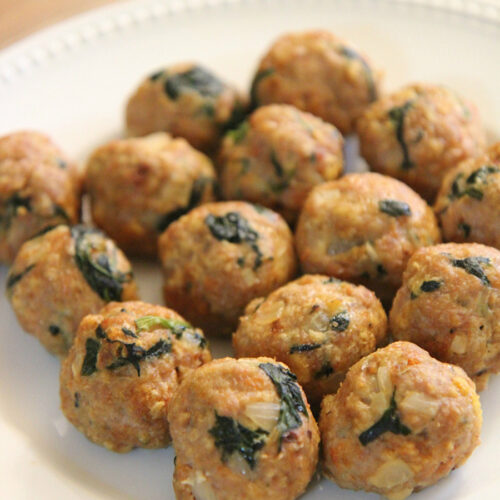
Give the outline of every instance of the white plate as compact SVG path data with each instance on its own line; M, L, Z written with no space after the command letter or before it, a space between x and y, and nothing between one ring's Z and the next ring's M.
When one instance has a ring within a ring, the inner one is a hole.
M498 0L377 0L250 0L146 1L118 4L74 18L18 43L0 53L0 135L23 127L45 131L73 156L82 161L95 146L121 134L124 101L144 75L168 63L184 60L198 60L225 78L246 88L259 57L276 36L286 31L322 26L352 40L369 53L375 64L385 69L387 89L417 80L445 83L477 102L492 140L500 135L500 66L499 62L500 6ZM138 450L119 456L89 442L65 420L59 408L58 385L59 361L47 354L33 338L21 332L5 298L0 298L0 498L15 499L49 498L53 500L134 498L147 500L174 499L171 481L174 454L172 448L155 451ZM497 499L500 482L496 460L500 442L496 421L500 418L500 375L481 396L484 411L483 442L464 467L418 495L418 499ZM307 500L376 498L376 496L342 490L328 481L315 482L304 496ZM144 300L161 303L160 278L154 265L137 264L136 271ZM5 285L6 268L0 265L0 285Z

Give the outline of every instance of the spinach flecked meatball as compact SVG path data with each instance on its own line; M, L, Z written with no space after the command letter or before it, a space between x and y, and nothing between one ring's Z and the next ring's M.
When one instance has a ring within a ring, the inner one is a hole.
M284 365L268 357L239 359L225 358L208 363L186 376L172 400L168 416L176 458L173 483L177 500L209 499L226 500L253 500L258 499L293 500L304 491L315 470L318 457L319 433L305 396L295 377Z
M467 243L461 244L450 243L421 249L412 256L404 273L403 284L396 296L390 314L391 332L396 339L407 340L418 344L439 360L461 366L475 382L478 390L484 389L491 373L498 373L500 369L500 250L479 244Z
M193 147L210 153L216 149L225 131L237 125L245 116L247 104L237 91L203 67L192 63L179 63L157 72L145 79L129 100L126 109L126 124L129 134L133 136L140 136L159 131L166 131L177 137L184 137Z
M285 221L276 213L260 206L238 201L205 204L196 208L169 226L159 239L159 253L164 275L164 295L166 304L178 311L194 324L204 329L205 333L224 335L232 333L236 328L239 317L250 300L269 293L294 277L297 268L292 235Z
M318 404L325 395L336 391L348 368L364 356L374 351L386 338L387 322L385 311L373 292L364 287L319 275L306 275L274 291L265 298L254 299L247 307L233 338L234 351L238 357L269 356L286 363L297 377L298 381L304 389L311 404Z
M428 201L433 201L447 172L463 160L481 154L485 145L485 137L476 107L446 87L428 84L412 84L394 93L383 97L368 108L357 122L357 131L359 136L361 153L372 169L383 174L390 175L404 181Z
M181 382L188 373L211 359L206 340L200 330L194 328L175 312L165 307L138 302L109 303L99 313L86 316L80 324L73 346L62 364L60 376L61 407L68 420L90 440L115 452L127 452L136 447L149 448L166 447L171 442L167 414L172 396Z
M89 160L86 173L86 187L91 199L92 217L95 223L114 239L124 251L134 255L157 256L157 238L169 224L199 204L214 200L215 173L211 162L206 156L194 149L182 138L174 139L166 133L156 133L142 138L134 138L113 141L97 149Z
M402 275L409 257L420 247L440 242L440 235L435 216L430 208L415 192L398 180L375 173L348 174L339 180L322 184L313 189L306 200L297 225L296 238L297 250L303 271L309 273L321 273L362 284L375 291L384 304L388 304L401 284Z
M456 168L450 171L444 179L435 206L435 211L439 218L443 233L443 237L446 241L483 243L500 249L500 227L499 223L500 215L500 141L490 147L484 155L478 158L464 161Z
M308 193L314 186L323 182L336 179L342 172L343 164L343 138L335 127L310 114L287 105L270 105L259 108L235 130L228 133L224 139L219 157L222 193L226 199L242 199L266 206L279 212L291 223L295 221Z
M357 119L368 105L376 99L379 93L380 74L372 69L369 60L350 43L327 31L317 30L286 34L277 39L260 62L251 87L251 97L253 106L277 103L291 104L300 109L311 113L336 126L343 134L352 132Z
M461 368L435 360L424 350L409 342L396 342L362 359L349 370L338 392L323 399L319 424L322 442L323 472L341 487L377 493L391 500L402 500L412 493L435 483L465 462L479 443L482 418L480 402L473 383Z
M61 224L73 224L79 221L80 207L81 176L75 164L69 161L65 154L44 134L31 131L22 131L0 137L0 263L11 263L20 247L25 241L46 229Z
M72 343L80 321L85 315L98 312L107 302L136 299L137 289L133 277L130 263L112 241L99 231L81 226L70 227L61 225L45 233L24 243L17 255L7 278L7 296L23 329L36 337L48 351L59 356L66 355Z

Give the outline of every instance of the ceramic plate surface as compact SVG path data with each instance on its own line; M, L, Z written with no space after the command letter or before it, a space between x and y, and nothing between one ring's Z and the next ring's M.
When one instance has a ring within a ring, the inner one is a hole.
M478 103L491 141L500 139L500 66L499 62L500 8L498 1L442 0L213 0L153 2L149 0L121 3L84 14L27 38L0 53L0 135L23 128L43 130L81 163L94 147L123 133L124 103L143 76L164 65L184 60L198 61L245 89L260 57L275 37L286 31L323 27L351 40L369 54L375 65L384 69L386 91L415 80L446 84ZM174 499L172 485L174 450L138 450L119 456L91 443L66 421L59 408L58 360L47 354L35 340L22 332L4 296L0 297L0 498L12 500L39 498L55 500L119 499L166 500ZM497 500L500 483L497 459L500 437L497 427L500 416L500 377L496 377L481 397L484 414L482 443L466 464L436 485L414 496L420 500ZM138 262L135 268L143 299L162 304L158 266ZM303 498L309 500L378 498L374 495L342 490L326 480L313 482ZM215 356L230 352L229 345L214 344ZM4 287L7 269L0 265L0 286Z

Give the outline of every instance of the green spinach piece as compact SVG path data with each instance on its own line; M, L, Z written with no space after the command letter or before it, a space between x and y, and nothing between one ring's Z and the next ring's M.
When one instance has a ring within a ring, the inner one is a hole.
M229 212L222 216L217 216L210 214L205 217L205 223L214 237L220 241L227 241L231 243L237 244L248 243L256 255L253 268L255 271L262 263L262 259L263 255L260 250L257 244L259 236L258 232L252 229L246 219L237 212Z
M173 222L187 213L201 202L206 186L213 180L206 177L200 177L194 181L192 187L189 199L187 205L175 208L175 209L160 217L156 227L157 231L161 233Z
M387 409L379 420L369 428L361 433L358 438L362 445L365 446L387 432L406 436L410 434L411 430L401 422L398 412L395 400L395 389L391 398L389 409Z
M260 428L252 430L242 425L234 419L230 417L222 416L215 412L215 424L208 432L213 436L216 447L220 450L222 457L222 461L226 462L233 453L238 453L247 463L253 470L257 462L256 457L256 453L264 447L268 432Z
M186 329L191 329L192 327L189 323L180 320L150 315L146 315L138 318L135 321L138 333L145 331L149 331L153 328L169 329L177 338L180 338Z
M328 361L324 362L321 368L314 374L314 378L317 379L330 376L334 373L334 369Z
M125 327L122 327L122 331L126 336L134 338L138 338L138 335L130 329Z
M59 326L50 324L48 329L51 334L51 335L56 336L61 332L61 330Z
M350 321L349 316L347 311L341 311L332 317L329 322L329 325L331 329L337 332L342 332L346 330L349 326Z
M259 366L271 380L274 385L280 400L280 412L277 424L277 427L280 432L280 440L279 449L281 449L281 444L284 434L302 425L301 413L308 417L307 409L301 394L300 388L296 381L297 379L294 374L282 366L272 363L261 363Z
M415 166L414 162L410 158L408 148L404 138L404 120L408 112L413 105L414 101L413 99L405 102L402 106L398 106L391 108L388 112L389 119L391 120L395 128L396 137L402 150L403 156L403 160L400 167L405 170L411 169Z
M465 179L463 173L458 173L451 185L450 192L447 197L451 200L461 199L464 196L468 196L479 201L482 201L484 195L481 187L487 184L489 175L500 172L500 168L492 165L484 165L474 171Z
M463 231L465 238L468 238L470 235L471 230L471 226L469 224L462 222L458 224L458 229L462 231Z
M162 77L164 76L165 72L164 70L160 70L154 73L149 76L150 81L154 81L153 82L158 80Z
M223 83L211 73L204 68L199 66L194 66L188 70L180 73L176 73L171 75L167 75L164 84L164 89L169 98L175 100L182 94L190 92L195 92L204 97L216 98L224 89Z
M443 283L442 281L434 280L426 280L428 281L423 281L420 286L420 290L423 292L428 292L426 293L432 292L437 290L441 287Z
M314 344L302 344L292 345L289 351L290 354L298 353L307 352L317 349L321 347L321 344L317 343L312 343Z
M351 48L344 46L340 49L340 53L345 57L352 60L358 60L362 65L364 70L366 82L368 89L369 98L369 102L374 102L377 98L377 94L374 81L373 74L371 68L366 61L361 55Z
M128 343L116 340L109 342L114 343L121 343L118 353L119 355L116 360L106 367L107 369L112 370L131 364L137 372L137 375L140 376L140 363L148 358L155 357L159 357L170 352L172 348L172 344L162 339L161 339L147 350L134 343ZM125 350L127 354L123 355L123 347Z
M8 292L12 287L13 287L27 274L35 267L35 263L27 266L24 270L19 273L15 274L9 274L8 279L7 277L6 288Z
M132 272L124 273L113 268L115 267L110 261L108 255L95 246L91 238L92 235L96 235L104 240L104 236L100 231L90 228L86 228L82 226L73 226L71 230L72 237L75 243L75 261L81 273L89 285L101 298L107 302L112 301L120 301L123 289L123 284L131 281L132 277ZM115 248L111 257L115 260L116 256ZM105 247L103 244L102 248L104 251Z
M16 192L8 198L2 206L0 206L0 229L6 231L11 227L12 221L17 215L19 209L23 208L29 212L31 209L31 198L22 196Z
M229 118L222 126L222 132L225 133L237 129L244 121L247 115L246 109L240 102L236 102Z
M489 265L490 263L490 259L485 257L468 257L463 259L457 259L451 258L450 261L453 266L463 269L468 273L478 278L485 286L490 286L490 282L482 267L482 264Z
M380 211L389 215L393 217L405 216L409 216L412 214L410 206L406 203L401 201L395 200L385 199L380 201L379 202L379 209Z
M275 68L270 67L257 72L252 82L250 92L250 98L251 106L250 106L252 110L259 106L258 91L258 87L261 81L275 73Z
M247 134L250 127L249 123L245 120L239 124L237 128L234 129L227 132L227 136L231 138L234 144L240 144L245 138Z
M89 376L98 370L96 366L98 354L100 349L100 342L92 338L88 338L85 345L86 353L82 364L81 371L81 376Z

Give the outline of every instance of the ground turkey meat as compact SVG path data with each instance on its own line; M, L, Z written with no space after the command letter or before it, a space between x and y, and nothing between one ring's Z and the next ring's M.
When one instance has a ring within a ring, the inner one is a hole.
M235 130L228 133L224 139L219 159L221 170L221 185L223 194L226 199L243 199L264 205L279 212L291 223L295 221L306 197L311 188L325 181L334 180L342 173L343 161L343 139L335 127L310 114L287 105L270 105L259 108Z
M50 138L38 132L23 131L0 137L0 262L11 263L20 247L25 241L47 228L62 224L70 224L78 222L80 215L81 176L77 168L53 142Z
M409 342L396 342L365 357L351 368L338 392L323 399L320 421L324 473L341 487L378 493L392 500L402 500L413 492L433 484L464 463L478 444L482 420L480 402L473 383L460 367L436 361L424 350Z
M62 364L60 378L60 393L62 410L71 423L95 443L117 452L126 452L135 447L156 448L167 446L170 441L167 413L170 401L179 384L188 373L211 359L205 338L200 330L194 328L175 312L166 308L141 302L111 302L97 314L87 316L82 320L72 348Z
M143 138L135 138L113 141L97 149L90 158L86 173L86 186L91 199L92 216L95 223L109 234L120 246L126 252L134 255L157 256L157 238L169 224L194 207L202 203L214 200L215 173L211 162L206 156L192 148L184 139L174 139L166 133L156 133Z
M277 39L260 62L251 87L251 97L253 106L275 103L291 104L302 110L307 111L333 124L343 133L349 133L353 131L356 120L370 103L376 99L379 93L380 74L372 69L369 59L350 43L326 31L318 30L286 34Z
M276 213L263 207L243 202L221 202L206 204L196 208L169 226L159 239L159 252L164 274L164 296L167 305L177 310L195 324L211 334L231 334L236 328L238 319L251 299L268 294L294 277L296 272L296 262L292 235L285 221Z
M322 273L363 284L375 291L381 300L388 305L401 284L402 273L411 254L420 247L434 244L440 241L440 234L434 214L424 201L406 185L392 178L373 173L347 175L341 179L320 185L312 190L306 201L297 226L296 237L297 250L303 271L310 273Z
M265 357L238 359L226 358L214 361L189 374L173 397L168 416L176 457L174 477L174 489L178 500L253 500L257 499L294 500L304 491L316 468L319 438L317 427L304 394L293 375L285 365Z
M496 249L478 244L458 244L450 243L418 250L410 260L404 274L403 283L395 298L390 315L390 323L393 336L398 339L411 341L421 346L438 359L461 366L476 383L479 391L485 387L490 374L500 372L500 252Z
M207 69L191 63L180 63L156 72L145 79L129 100L126 109L126 123L129 135L140 136L159 131L165 131L188 140L193 147L212 153L217 147L224 132L234 127L244 118L246 110L246 102L235 89L220 80Z
M500 141L491 147L484 156L466 161L448 173L444 180L436 202L435 209L441 223L444 239L448 241L463 242L478 242L500 248Z
M233 346L238 357L265 355L286 363L297 377L312 404L318 404L324 395L335 392L349 367L364 356L372 352L386 338L387 318L381 304L373 292L362 286L358 286L321 275L305 275L297 280L287 284L271 293L267 298L254 299L247 307L233 338Z
M428 201L433 201L438 191L445 174L462 160L480 155L484 149L485 139L478 113L474 105L446 87L427 84L413 84L382 98L369 107L358 121L357 130L359 136L361 153L372 169L384 174L393 176L407 183Z
M99 231L81 226L70 227L61 225L25 243L21 248L14 262L7 278L7 296L23 329L36 337L52 353L63 357L68 352L81 319L88 314L96 313L109 301L131 300L138 297L130 263L112 241Z

